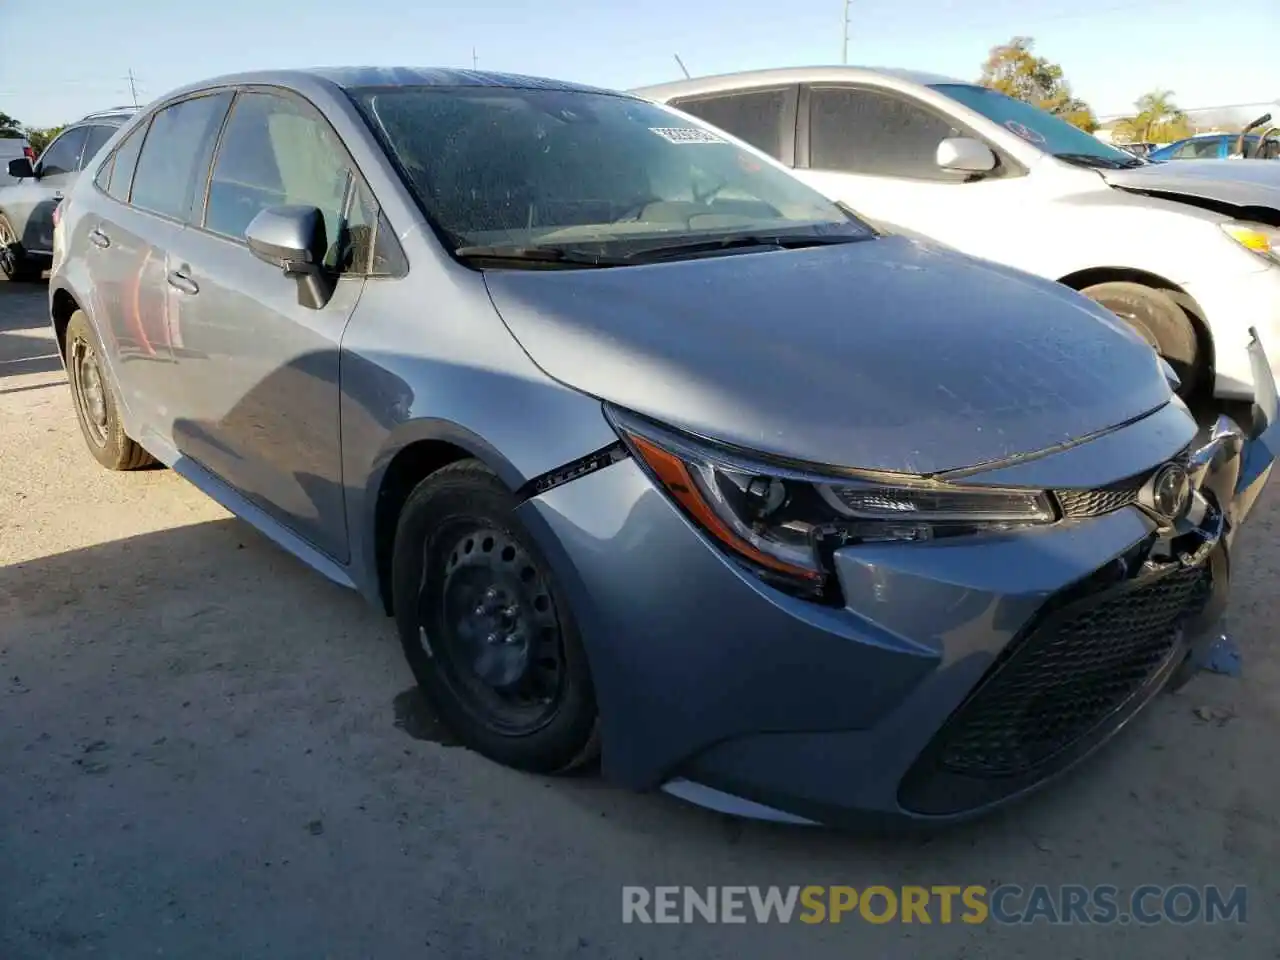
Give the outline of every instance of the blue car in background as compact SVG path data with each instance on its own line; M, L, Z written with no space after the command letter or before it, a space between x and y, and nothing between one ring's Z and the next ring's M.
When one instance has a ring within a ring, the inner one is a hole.
M1239 134L1222 133L1196 136L1177 141L1150 152L1147 158L1153 161L1196 159L1227 159L1238 150ZM1260 155L1263 138L1257 135L1245 135L1250 158ZM1265 156L1275 157L1280 144L1274 137L1268 137L1265 144Z

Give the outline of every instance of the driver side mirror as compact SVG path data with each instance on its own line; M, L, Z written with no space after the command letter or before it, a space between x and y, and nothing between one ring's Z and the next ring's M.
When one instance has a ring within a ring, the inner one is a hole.
M34 178L36 174L34 170L30 159L26 157L21 157L8 161L7 170L9 176L18 179Z
M317 207L301 205L282 205L266 208L257 214L245 230L245 237L250 251L258 258L281 269L284 276L293 278L298 282L298 304L311 309L321 309L333 295L334 281L323 268L323 260L328 245L323 215Z
M987 173L995 169L997 162L996 156L987 145L975 139L964 137L944 138L938 145L936 152L936 165L944 170L973 174Z

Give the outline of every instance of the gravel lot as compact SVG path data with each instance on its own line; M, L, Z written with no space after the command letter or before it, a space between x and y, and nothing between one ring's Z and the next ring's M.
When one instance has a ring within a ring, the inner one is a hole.
M511 773L458 748L410 736L404 727L431 726L414 694L389 621L290 558L167 470L115 476L99 469L83 449L45 318L45 288L0 284L0 958L135 957L249 958L528 957L568 958L935 957L1135 958L1280 957L1280 762L1280 678L1277 497L1274 483L1241 543L1229 626L1245 652L1243 679L1203 675L1178 694L1163 696L1112 746L1053 790L994 818L927 839L891 840L730 821L663 797L622 793L590 775L555 781ZM1248 884L1248 925L1019 927L845 923L819 926L622 925L623 884L908 884Z

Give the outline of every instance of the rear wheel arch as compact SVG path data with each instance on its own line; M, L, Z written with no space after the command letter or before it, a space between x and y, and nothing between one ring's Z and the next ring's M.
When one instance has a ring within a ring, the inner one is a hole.
M1214 344L1203 309L1182 287L1156 274L1133 268L1106 266L1079 270L1057 279L1059 283L1078 291L1104 283L1119 282L1132 283L1164 292L1180 307L1187 316L1195 333L1200 361L1200 382L1211 389L1215 364Z
M81 308L74 296L65 289L59 288L52 291L50 311L60 353L65 360L66 354L66 334L68 325L75 312Z

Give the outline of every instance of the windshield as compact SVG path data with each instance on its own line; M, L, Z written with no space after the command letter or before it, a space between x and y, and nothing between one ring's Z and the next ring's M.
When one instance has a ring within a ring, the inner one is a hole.
M782 236L846 234L857 240L871 235L870 229L791 175L727 140L718 132L657 105L621 96L564 90L424 86L357 89L351 93L392 156L398 161L418 202L456 248L487 246L574 248L618 254L661 240L706 239L761 233Z
M1127 167L1143 165L1143 161L1124 151L1109 146L1083 130L1033 105L987 88L970 84L935 84L932 89L974 110L1040 149L1062 159L1105 167Z

